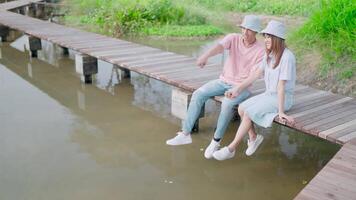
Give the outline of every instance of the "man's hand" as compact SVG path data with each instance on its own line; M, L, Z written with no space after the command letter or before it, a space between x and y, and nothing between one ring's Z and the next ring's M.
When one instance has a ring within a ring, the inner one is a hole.
M199 57L196 63L200 68L203 68L206 64L208 60L209 59L205 56L203 55Z
M239 95L238 91L238 87L233 87L235 88L232 88L225 92L225 97L232 99L233 98L237 97Z

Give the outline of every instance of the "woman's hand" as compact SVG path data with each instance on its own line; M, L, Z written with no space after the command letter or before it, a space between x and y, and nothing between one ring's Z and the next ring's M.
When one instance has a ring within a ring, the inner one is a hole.
M232 88L225 92L225 97L232 99L233 98L237 97L239 95L238 88L239 87L236 87Z
M286 124L288 122L292 124L294 124L295 120L293 117L287 115L283 112L279 112L278 115L279 119Z

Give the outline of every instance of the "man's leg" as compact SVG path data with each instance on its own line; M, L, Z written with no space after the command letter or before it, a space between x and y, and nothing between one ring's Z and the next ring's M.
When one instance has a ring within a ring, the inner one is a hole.
M235 111L235 107L239 104L246 99L247 99L250 94L250 92L246 90L245 90L233 99L230 99L225 97L222 102L221 109L217 123L217 127L215 132L214 135L214 139L218 141L219 140L223 137L228 126L232 118Z
M178 132L178 135L171 139L166 141L166 144L171 145L177 145L188 144L192 142L190 134L196 121L198 118L201 112L202 107L204 104L210 97L224 94L225 90L223 86L223 82L222 81L218 79L219 80L214 80L207 83L201 87L193 93L192 98L189 104L186 119L183 120L183 123L182 132Z
M190 102L188 108L186 119L184 119L183 124L182 131L185 133L191 133L192 130L194 125L200 114L202 109L202 107L206 101L210 98L214 96L221 95L226 91L223 84L224 84L221 80L217 79L219 80L214 80L207 83L195 91L193 94Z

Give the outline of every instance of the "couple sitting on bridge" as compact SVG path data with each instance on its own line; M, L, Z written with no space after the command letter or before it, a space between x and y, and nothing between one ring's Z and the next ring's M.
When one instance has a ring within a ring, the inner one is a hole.
M257 16L247 15L240 26L242 30L242 34L229 34L214 47L201 56L197 61L197 66L204 67L209 57L222 53L225 49L229 49L229 57L225 63L223 71L219 78L211 81L202 86L193 93L189 106L186 119L184 119L182 130L173 138L165 142L169 145L180 145L192 143L191 132L204 104L209 98L219 95L225 95L221 107L216 130L210 144L205 150L204 156L208 159L213 158L220 160L226 160L234 157L236 148L247 133L249 134L248 147L245 153L248 156L252 155L263 141L263 135L256 134L253 123L266 128L271 126L276 115L283 120L290 122L295 120L291 117L286 115L284 112L290 109L293 103L293 98L296 76L296 62L295 57L291 51L286 48L285 40L286 36L285 26L280 22L274 20L270 21L265 29L261 31L264 37L264 43L256 40L256 34L260 31L261 21ZM238 112L241 118L241 122L234 139L229 145L219 150L220 142L234 113L234 107L239 104ZM265 92L256 96L247 99L250 95L250 85L261 76L263 72L266 88Z

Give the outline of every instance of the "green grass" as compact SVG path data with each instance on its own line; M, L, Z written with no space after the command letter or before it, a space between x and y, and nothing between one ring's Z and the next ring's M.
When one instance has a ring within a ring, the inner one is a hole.
M74 22L82 24L95 25L102 30L107 30L107 32L117 33L113 35L141 34L144 28L148 34L153 31L148 31L149 28L156 29L160 27L164 29L167 25L182 26L188 26L181 32L187 35L195 35L198 33L205 34L205 33L209 34L213 33L210 26L205 26L208 30L200 32L192 28L188 28L198 25L206 25L206 18L200 14L188 9L181 5L176 3L172 0L139 0L135 1L119 0L68 0L67 2L71 7L70 15L67 18L67 22ZM168 31L163 30L159 32L165 33ZM192 30L192 33L187 33L188 30ZM156 30L155 34L159 33Z
M143 31L144 34L151 36L155 36L174 37L192 37L209 36L220 35L224 32L218 28L214 26L208 25L188 25L184 26L172 25L164 25L166 26L157 27L153 27L145 28Z
M337 78L341 80L351 78L355 75L356 69L356 4L355 0L323 0L321 9L314 13L306 24L300 29L290 36L289 41L293 42L297 48L317 49L321 52L323 59L321 64L320 73L324 77L328 76L330 71L337 71Z
M241 12L254 12L266 14L279 15L287 15L308 16L315 10L319 8L319 0L222 0L218 1L214 0L182 0L186 3L200 5L212 10L228 11Z

